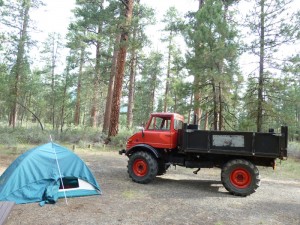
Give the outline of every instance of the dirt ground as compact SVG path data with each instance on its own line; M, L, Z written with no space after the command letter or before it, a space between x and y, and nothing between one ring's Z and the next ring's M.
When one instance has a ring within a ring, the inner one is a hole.
M268 171L273 169L261 169L262 183L257 192L247 197L238 197L230 195L220 183L220 169L203 169L197 175L193 174L191 169L171 167L165 175L157 178L151 183L146 185L134 183L129 179L126 168L127 158L115 152L99 152L95 153L87 152L85 153L77 153L87 164L93 172L101 187L103 192L102 196L94 196L68 199L68 206L62 198L55 204L41 207L36 203L15 206L6 224L106 224L110 225L117 224L139 225L143 224L213 224L217 225L230 224L273 224L300 224L300 178L296 180L283 179L275 176L270 176ZM0 175L16 156L0 157Z

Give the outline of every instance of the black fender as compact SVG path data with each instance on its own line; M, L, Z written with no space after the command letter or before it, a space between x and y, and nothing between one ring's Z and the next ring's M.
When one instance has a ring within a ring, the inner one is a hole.
M127 151L126 154L128 156L132 155L134 152L139 151L143 151L151 153L151 154L156 157L154 158L160 159L158 158L162 158L161 154L159 153L157 149L156 149L151 146L144 144L138 144Z

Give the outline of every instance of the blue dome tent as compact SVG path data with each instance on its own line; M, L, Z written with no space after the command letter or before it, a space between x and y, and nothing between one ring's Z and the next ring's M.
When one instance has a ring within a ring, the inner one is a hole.
M32 149L19 156L7 169L0 177L0 201L12 201L18 204L36 202L54 203L58 198L69 197L75 197L101 194L101 190L94 176L84 162L75 154L66 148L51 142Z

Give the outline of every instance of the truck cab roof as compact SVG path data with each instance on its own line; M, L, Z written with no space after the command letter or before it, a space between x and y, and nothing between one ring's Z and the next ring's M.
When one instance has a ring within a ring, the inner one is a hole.
M184 121L184 117L181 115L176 113L164 112L157 112L155 113L151 113L151 116L162 117L172 117L178 120Z

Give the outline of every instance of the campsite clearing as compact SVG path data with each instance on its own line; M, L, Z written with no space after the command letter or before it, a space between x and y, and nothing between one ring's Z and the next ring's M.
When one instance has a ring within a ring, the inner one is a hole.
M36 203L15 206L8 219L7 224L125 224L232 224L300 224L300 178L294 179L282 177L281 164L274 172L270 169L261 168L262 180L260 189L252 195L247 197L237 197L229 194L221 183L218 169L204 169L196 175L189 169L171 167L165 175L156 178L152 183L145 185L134 183L129 179L126 168L127 162L126 157L118 155L117 151L111 152L81 151L76 153L84 160L95 176L103 192L103 195L68 199L68 206L62 198L55 204L41 207ZM0 173L4 170L18 155L4 155L0 154Z

